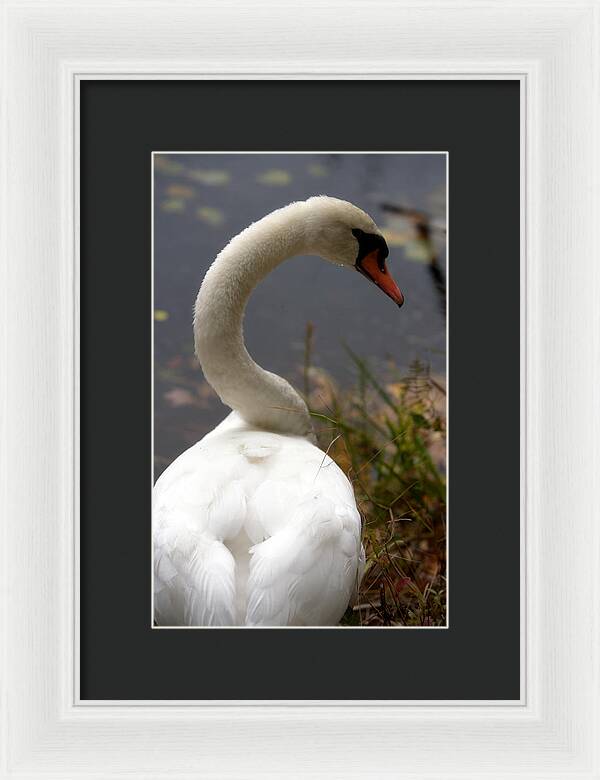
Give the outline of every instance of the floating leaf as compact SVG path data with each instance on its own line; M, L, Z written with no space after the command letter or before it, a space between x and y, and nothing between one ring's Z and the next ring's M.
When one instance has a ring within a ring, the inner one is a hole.
M171 407L177 407L194 405L196 400L193 394L188 390L184 388L176 387L163 394L163 397Z
M176 175L181 173L184 169L183 165L165 155L154 155L154 166L155 170L168 175Z
M163 322L169 319L169 315L168 311L161 309L154 309L154 320L159 322Z
M308 170L309 174L315 177L326 177L329 173L328 169L320 163L314 163L308 166Z
M262 184L270 186L283 186L289 184L292 179L291 175L288 171L281 169L270 169L257 176L257 181Z
M222 186L228 184L231 178L228 171L222 170L209 170L195 169L188 172L188 177L205 185L210 186Z
M185 209L185 200L178 198L173 198L162 201L160 205L161 210L170 213L182 213Z
M174 199L183 199L192 198L195 193L194 189L188 186L179 184L173 184L168 187L166 191L169 196Z
M225 220L225 215L221 210L211 207L199 207L196 212L197 218L215 227L221 225Z

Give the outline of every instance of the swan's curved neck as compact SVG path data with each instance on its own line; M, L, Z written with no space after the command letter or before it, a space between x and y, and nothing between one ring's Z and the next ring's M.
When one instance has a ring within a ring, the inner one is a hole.
M305 204L300 202L281 209L253 224L233 239L220 253L206 274L197 297L194 320L195 350L206 378L224 403L234 409L250 424L270 430L308 436L312 435L312 424L305 402L286 380L261 368L252 360L245 347L243 337L243 315L251 291L266 275L287 258L308 250L304 229L305 221L304 214Z

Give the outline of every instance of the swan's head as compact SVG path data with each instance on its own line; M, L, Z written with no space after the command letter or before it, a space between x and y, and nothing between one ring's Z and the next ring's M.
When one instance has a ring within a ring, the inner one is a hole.
M398 306L402 306L405 298L388 270L386 262L389 252L386 242L378 227L368 214L349 202L326 196L316 196L305 201L307 212L307 240L312 252L337 265L354 268L384 291Z

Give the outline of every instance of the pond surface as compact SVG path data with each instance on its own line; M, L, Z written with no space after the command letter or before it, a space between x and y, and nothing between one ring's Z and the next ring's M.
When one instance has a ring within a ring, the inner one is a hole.
M154 156L154 350L155 380L154 450L157 476L178 455L229 413L205 382L193 355L192 313L197 290L208 267L229 239L262 216L295 200L322 193L349 200L368 212L384 232L390 249L389 266L407 300L402 310L360 275L337 268L315 257L298 257L284 263L256 288L247 308L245 334L248 351L260 365L283 376L301 389L306 323L313 325L312 364L327 371L342 387L354 384L355 371L344 345L370 362L376 373L384 373L392 363L404 371L416 358L431 367L433 373L445 380L446 336L443 295L430 270L433 255L443 283L446 271L446 157L442 154L164 154ZM405 213L390 212L389 205L401 207ZM416 219L407 209L420 212Z

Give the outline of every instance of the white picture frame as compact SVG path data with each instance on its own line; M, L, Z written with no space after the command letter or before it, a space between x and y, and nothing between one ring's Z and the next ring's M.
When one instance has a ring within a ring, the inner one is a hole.
M2 86L2 300L0 304L2 403L0 510L2 519L2 685L1 776L8 778L349 778L353 777L587 779L600 778L598 627L600 615L600 552L596 495L599 480L600 292L598 264L599 138L598 2L429 1L388 3L383 0L320 4L311 0L207 3L121 0L69 3L4 2ZM521 82L522 448L522 695L518 701L328 702L82 702L78 697L77 615L78 441L78 97L81 80L88 79L306 79L513 79Z

